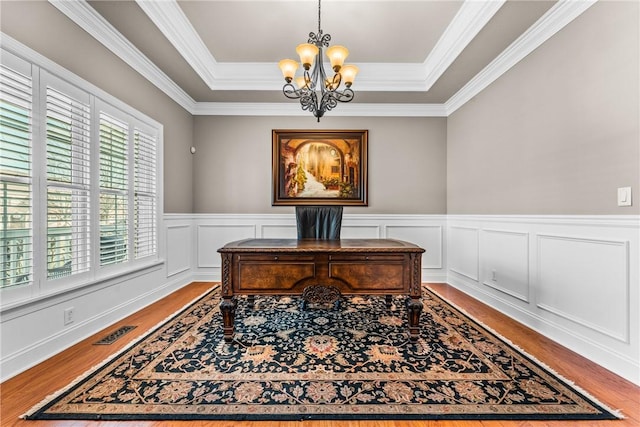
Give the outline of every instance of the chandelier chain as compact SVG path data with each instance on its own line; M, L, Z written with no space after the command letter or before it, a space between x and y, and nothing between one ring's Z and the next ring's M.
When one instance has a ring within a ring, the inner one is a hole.
M321 28L321 0L318 0L318 34L320 35L322 31Z

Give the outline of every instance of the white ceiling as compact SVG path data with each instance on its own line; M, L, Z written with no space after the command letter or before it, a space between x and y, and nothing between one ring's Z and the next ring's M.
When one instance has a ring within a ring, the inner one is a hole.
M332 36L331 44L342 44L350 50L348 61L361 69L352 88L356 94L347 111L373 115L393 105L398 115L447 115L550 37L591 5L593 1L517 0L323 0L321 6L321 29ZM65 1L49 0L54 5L193 114L247 114L252 111L293 112L298 103L286 99L282 93L283 79L277 66L278 60L286 58L296 59L295 46L307 41L309 33L318 31L318 0L188 0Z

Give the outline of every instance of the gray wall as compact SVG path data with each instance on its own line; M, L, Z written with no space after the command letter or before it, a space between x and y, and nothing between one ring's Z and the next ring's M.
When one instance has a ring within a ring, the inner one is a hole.
M2 1L0 5L0 27L3 32L150 117L164 125L164 211L172 213L191 213L193 204L192 177L192 157L189 151L193 137L193 119L191 115L92 37L47 2L43 1Z
M638 214L640 210L639 54L638 2L598 2L468 103L448 118L447 135L447 214ZM634 207L617 207L617 187L632 186Z
M369 207L346 207L344 213L438 214L445 214L446 204L446 118L379 118L325 117L319 124L310 113L308 117L217 117L203 116L195 118L194 131L195 146L194 213L293 213L293 207L271 207L272 157L272 129L368 129L368 163Z
M349 207L346 212L415 214L640 214L639 38L637 2L599 2L448 118L355 118L327 116L318 124L310 117L193 117L47 2L0 2L1 30L164 125L164 206L167 213L287 213L292 207L271 207L271 130L279 128L308 129L369 129L369 207ZM634 206L628 209L616 207L616 188L633 186ZM188 150L192 144L199 150L193 157Z

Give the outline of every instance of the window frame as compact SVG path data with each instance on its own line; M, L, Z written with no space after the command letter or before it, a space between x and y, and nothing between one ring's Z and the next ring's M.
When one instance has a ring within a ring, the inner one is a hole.
M160 237L163 223L163 125L99 88L46 58L3 33L0 42L1 63L11 68L14 62L31 70L33 98L32 107L32 236L32 248L33 254L32 279L31 284L0 288L0 311L23 305L76 289L91 286L120 276L129 275L164 262L164 245ZM90 271L55 279L47 278L47 184L46 83L52 81L89 95L91 116L90 137L90 249ZM116 265L100 266L99 257L99 142L97 136L99 117L96 113L102 106L120 117L125 117L130 125L130 133L128 177L130 181L128 215L128 262ZM137 259L134 252L134 190L133 131L136 127L155 137L155 182L156 188L155 211L155 252Z

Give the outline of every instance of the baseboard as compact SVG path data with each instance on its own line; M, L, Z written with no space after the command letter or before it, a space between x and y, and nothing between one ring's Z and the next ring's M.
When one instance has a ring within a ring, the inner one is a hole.
M161 286L127 301L122 304L91 318L87 319L44 339L23 348L19 351L2 358L0 365L0 382L4 381L27 370L65 350L107 327L165 297L190 283L191 279L185 282L182 277L181 279L167 282Z

